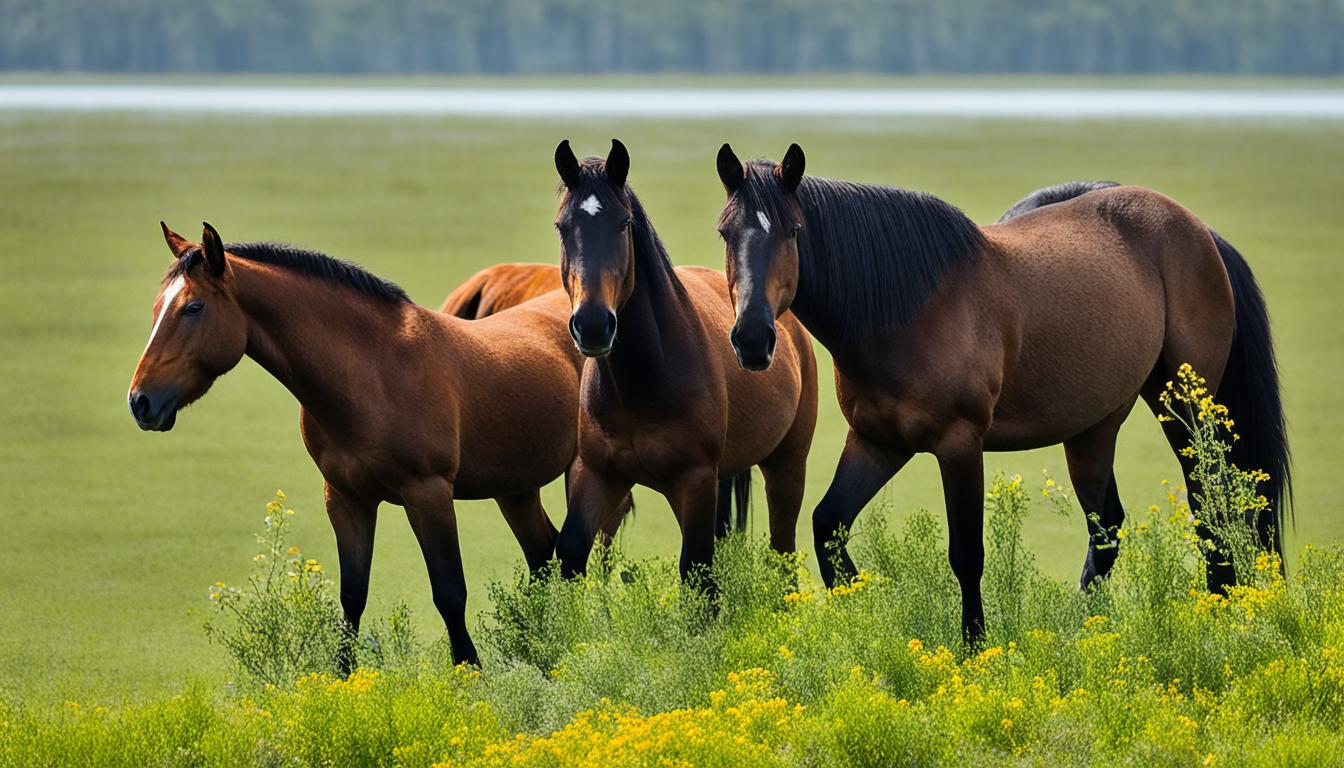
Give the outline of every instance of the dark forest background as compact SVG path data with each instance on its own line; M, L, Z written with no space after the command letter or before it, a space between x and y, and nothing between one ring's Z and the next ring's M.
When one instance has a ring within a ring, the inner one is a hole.
M872 72L879 73L1166 73L1336 74L1344 70L1344 0L932 0L693 0L689 2L631 0L233 0L0 0L0 68L13 70L148 72L456 73L701 72L718 73Z

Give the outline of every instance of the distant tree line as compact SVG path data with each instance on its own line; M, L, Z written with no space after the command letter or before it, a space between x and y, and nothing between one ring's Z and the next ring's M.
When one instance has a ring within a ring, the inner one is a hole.
M1344 72L1344 0L455 0L0 0L0 68L11 70L154 72L473 73L633 72L784 73L802 72L955 73L998 72L1101 73L1203 72L1212 73L1329 74Z

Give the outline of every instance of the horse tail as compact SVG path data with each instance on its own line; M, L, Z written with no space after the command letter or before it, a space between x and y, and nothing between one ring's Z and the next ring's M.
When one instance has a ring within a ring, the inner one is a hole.
M488 269L477 272L451 292L440 309L442 313L469 320L478 319L477 314L479 310L485 288L490 278Z
M1233 443L1230 459L1241 469L1260 469L1270 476L1261 488L1270 505L1254 521L1262 546L1283 555L1283 524L1291 506L1292 496L1290 458L1278 372L1267 309L1262 294L1249 266L1239 252L1217 233L1210 230L1229 277L1235 302L1235 328L1230 352L1217 395L1220 402L1228 408L1242 438Z
M747 530L752 484L752 472L750 468L733 478L733 490L736 513L733 526L736 531L741 532Z

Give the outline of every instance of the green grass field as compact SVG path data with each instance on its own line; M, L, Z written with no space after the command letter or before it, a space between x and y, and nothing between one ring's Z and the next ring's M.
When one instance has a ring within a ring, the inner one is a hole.
M1344 129L1340 124L1224 121L1064 122L893 120L581 121L205 117L2 113L0 117L0 320L0 691L24 700L111 700L178 689L185 678L222 678L225 658L203 638L207 586L217 578L235 582L246 573L261 506L279 486L302 511L296 536L312 556L334 565L333 538L321 512L321 482L299 439L296 402L250 360L222 380L166 434L140 433L125 408L125 388L151 325L150 306L169 256L157 228L160 218L187 234L206 218L229 240L280 239L357 261L404 286L419 303L435 306L466 275L495 261L555 260L553 146L567 136L579 152L604 153L610 136L622 137L634 156L631 177L677 263L722 265L722 250L712 227L723 198L713 167L714 151L728 139L742 156L779 156L791 140L803 144L815 174L898 185L937 193L983 223L1038 186L1075 178L1108 178L1155 187L1189 206L1240 249L1256 270L1275 324L1297 476L1297 524L1288 548L1344 537L1344 523L1330 490L1344 419L1336 386L1344 341L1336 307L1344 276L1341 259ZM427 629L435 624L423 563L400 511L388 507L377 544L369 612L377 616L405 598ZM459 516L474 610L484 608L487 580L507 576L522 559L493 503L463 503ZM1178 473L1152 419L1143 413L1123 431L1117 470L1127 508L1137 512L1160 498L1159 481ZM1083 519L1039 516L1028 521L1026 538L1046 572L1071 582L1082 564ZM621 543L632 556L674 555L678 536L665 503L645 492ZM825 385L801 529L829 479L845 430L830 387ZM941 511L936 471L926 456L912 463L881 497L897 518L921 506ZM1061 451L988 456L986 469L1066 477ZM559 488L553 485L544 498L557 523L564 513Z

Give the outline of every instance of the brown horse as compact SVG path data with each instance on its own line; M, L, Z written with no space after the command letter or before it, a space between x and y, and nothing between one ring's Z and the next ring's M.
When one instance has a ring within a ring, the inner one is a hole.
M744 374L718 339L729 330L734 317L724 274L701 267L674 268L637 196L626 182L630 156L618 140L605 161L591 157L580 164L566 140L557 147L555 161L564 189L555 225L560 235L562 276L574 310L567 325L576 345L588 358L581 383L578 452L570 490L569 509L556 548L565 573L583 572L598 522L638 482L666 496L682 529L681 573L684 579L712 563L717 479L746 473L759 464L765 480L771 543L777 551L792 551L805 482L805 463L815 425L817 398L816 367L808 335L792 316L780 317L782 332L775 365L768 374Z
M487 317L562 287L560 268L555 264L515 263L494 265L479 271L450 293L439 311L466 319L479 319ZM745 530L748 520L751 476L749 472L720 480L715 525L716 536L723 538L733 531ZM604 532L607 542L628 511L634 508L633 499L628 499L613 522ZM735 501L737 510L736 518L731 512Z
M487 317L562 287L559 267L551 264L525 263L507 263L492 266L478 271L450 293L439 311L472 321Z
M739 319L731 340L745 364L767 365L775 317L789 308L834 356L840 405L850 428L836 474L812 521L820 568L828 585L854 571L842 538L864 505L917 452L933 453L939 462L948 515L950 561L963 593L962 630L971 642L983 634L980 582L983 569L983 452L1063 444L1079 502L1107 526L1118 525L1122 513L1111 470L1117 431L1140 396L1156 411L1161 387L1185 361L1236 400L1225 402L1244 425L1240 466L1287 469L1287 450L1281 430L1278 389L1267 323L1236 324L1239 317L1264 317L1264 307L1244 260L1221 254L1206 226L1188 210L1156 192L1133 187L1102 189L992 226L978 227L956 208L928 195L892 188L804 177L804 155L795 143L780 164L761 160L744 167L727 144L718 153L718 171L729 198L720 220ZM1099 550L1094 539L1083 574L1085 584L1109 571L1115 550ZM1211 563L1209 585L1218 589L1232 580L1228 566ZM1288 477L1283 472L1269 491L1281 518ZM1167 423L1167 438L1177 448L1186 439Z
M478 662L465 618L466 591L453 500L494 498L534 571L550 560L557 533L541 506L538 489L567 471L574 457L580 358L562 327L568 315L567 299L560 291L480 321L466 321L416 306L400 288L355 266L318 253L267 243L225 244L207 223L199 246L162 227L174 260L155 302L153 328L132 379L128 397L131 412L143 430L171 430L179 413L247 355L278 379L300 402L303 441L325 480L327 511L336 534L341 574L341 603L353 635L366 603L377 508L382 501L404 506L428 567L434 600L446 625L456 662Z

